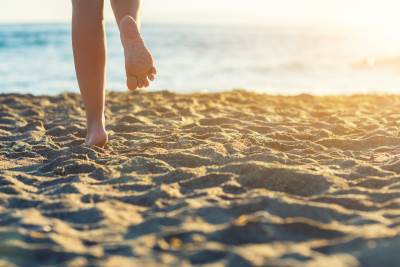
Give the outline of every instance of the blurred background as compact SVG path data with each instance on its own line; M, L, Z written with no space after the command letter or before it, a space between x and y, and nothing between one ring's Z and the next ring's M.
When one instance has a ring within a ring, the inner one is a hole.
M400 17L400 2L393 0L282 0L278 1L268 0L167 0L143 0L143 35L155 58L160 74L150 90L170 90L178 92L209 92L236 89L245 89L277 94L296 94L301 93L326 94L381 93L400 93ZM73 65L70 31L71 2L64 0L3 0L0 12L0 93L14 92L40 94L54 94L67 91L78 92ZM122 49L109 2L105 0L105 13L108 43L108 90L125 91L125 81Z

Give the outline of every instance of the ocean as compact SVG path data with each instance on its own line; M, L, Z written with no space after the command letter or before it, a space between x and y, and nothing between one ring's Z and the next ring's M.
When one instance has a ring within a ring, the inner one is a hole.
M297 94L301 93L318 94L400 93L400 39L394 35L385 36L365 30L306 27L250 26L207 26L163 24L144 24L142 31L147 44L151 49L157 64L159 74L149 91L168 90L185 93L194 92L211 92L235 89L244 89L275 94ZM0 25L0 93L56 94L63 92L79 92L74 71L69 24L23 24L17 25ZM125 85L123 51L120 43L118 30L114 24L107 24L108 67L107 90L126 91Z

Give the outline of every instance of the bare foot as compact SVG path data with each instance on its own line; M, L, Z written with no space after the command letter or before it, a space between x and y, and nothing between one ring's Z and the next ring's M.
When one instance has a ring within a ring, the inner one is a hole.
M125 16L120 22L120 26L121 40L124 48L125 60L125 64L127 79L127 86L130 90L134 90L138 88L147 87L149 86L149 81L153 81L155 77L156 73L152 56L150 52L147 48L141 36L137 25L134 19L130 16Z
M85 145L93 147L94 146L100 147L104 147L108 141L108 136L106 131L103 126L99 125L101 126L90 127L88 128L87 137L86 135Z

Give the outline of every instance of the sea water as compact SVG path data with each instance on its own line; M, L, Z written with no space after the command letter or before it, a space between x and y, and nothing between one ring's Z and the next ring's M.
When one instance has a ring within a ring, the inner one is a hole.
M159 74L156 81L151 85L150 91L167 90L186 93L191 92L211 92L235 89L244 89L275 94L296 94L300 93L321 94L388 93L400 93L400 38L388 38L373 34L367 30L333 29L307 27L249 26L206 26L167 24L144 24L142 32L148 46L153 53ZM56 94L63 92L79 92L73 62L69 24L5 24L0 26L0 93ZM107 90L126 91L123 53L117 29L114 24L107 24L107 51L108 55L107 74Z

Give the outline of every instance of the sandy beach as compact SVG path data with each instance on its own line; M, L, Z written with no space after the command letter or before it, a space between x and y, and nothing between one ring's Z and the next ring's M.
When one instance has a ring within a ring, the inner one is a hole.
M111 143L105 148L89 148L82 145L85 135L84 111L79 94L64 94L56 96L0 94L0 266L205 266L400 266L400 224L400 96L378 96L366 95L323 97L307 95L291 96L272 96L241 91L207 94L177 94L165 91L149 93L108 93L106 114Z

